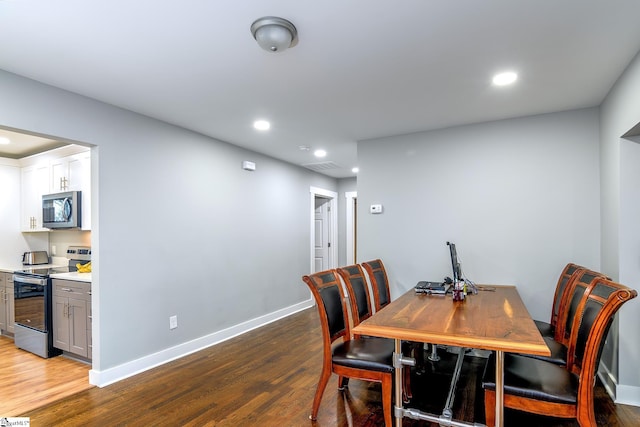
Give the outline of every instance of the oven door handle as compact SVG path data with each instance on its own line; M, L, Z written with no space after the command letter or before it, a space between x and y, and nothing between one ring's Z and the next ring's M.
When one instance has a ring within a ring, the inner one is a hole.
M17 283L23 283L37 285L43 285L45 281L43 279L14 275L13 277L14 285L17 281Z

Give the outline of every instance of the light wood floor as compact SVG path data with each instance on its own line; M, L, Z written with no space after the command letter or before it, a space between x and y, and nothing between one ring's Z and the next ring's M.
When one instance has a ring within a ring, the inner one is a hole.
M65 357L57 357L45 359L15 347L13 340L5 336L0 336L0 400L0 417L12 417L93 387L89 384L88 373L91 368L88 364L69 359Z
M94 387L15 415L30 418L32 426L138 426L143 425L200 426L247 426L377 427L383 424L379 385L353 379L344 393L337 391L337 376L333 376L325 390L317 421L312 423L308 417L320 372L322 354L319 322L316 308L311 308L215 346L195 353L103 388ZM428 365L420 375L413 373L414 397L411 402L412 407L437 413L442 409L455 359L444 358L435 365ZM480 382L485 359L470 356L463 366L460 384L465 384L457 391L453 409L453 418L484 423L483 397ZM595 403L598 426L629 427L640 425L640 408L614 404L599 383L595 391ZM547 418L506 411L505 425L523 427L578 427L577 421ZM403 427L438 427L434 424L404 418ZM4 398L7 389L0 384L0 392Z

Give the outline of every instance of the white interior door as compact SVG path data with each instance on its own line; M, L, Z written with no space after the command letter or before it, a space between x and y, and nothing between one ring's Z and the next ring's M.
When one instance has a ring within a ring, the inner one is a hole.
M329 253L330 243L329 238L330 218L328 214L330 209L329 206L329 199L318 197L315 198L314 227L314 267L316 272L328 269L330 264L329 260L330 256Z
M335 268L338 259L337 212L337 193L332 191L314 187L310 187L310 238L311 242L310 253L310 266L311 272L316 272L328 269Z

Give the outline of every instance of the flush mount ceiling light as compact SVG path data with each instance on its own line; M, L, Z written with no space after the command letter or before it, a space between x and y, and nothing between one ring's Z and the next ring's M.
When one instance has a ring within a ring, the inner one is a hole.
M517 80L517 74L514 72L504 72L495 75L492 81L494 85L498 86L502 86L509 85L513 83Z
M265 50L271 52L280 52L296 45L298 40L296 27L289 21L282 18L272 16L268 16L257 19L250 27L252 35L259 45Z
M0 137L0 145L7 145L11 142L9 138L5 137Z
M328 153L324 150L322 149L318 149L314 151L314 156L318 157L319 158L325 157L327 154Z

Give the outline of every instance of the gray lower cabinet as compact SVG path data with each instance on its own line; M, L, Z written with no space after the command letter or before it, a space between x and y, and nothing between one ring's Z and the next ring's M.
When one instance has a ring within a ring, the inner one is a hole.
M13 334L15 329L14 326L15 315L14 310L14 285L12 275L12 273L8 273L0 272L0 333L5 334L9 333Z
M53 291L53 335L54 347L86 358L91 359L91 336L90 332L91 324L90 318L91 308L91 283L57 279L53 279L52 283Z

